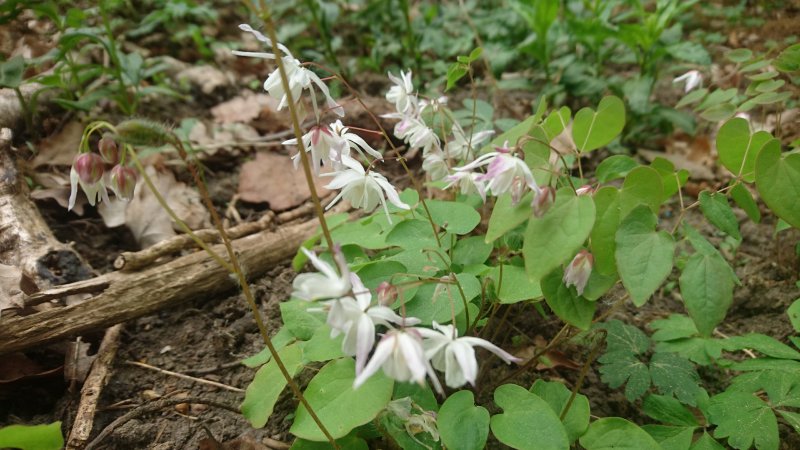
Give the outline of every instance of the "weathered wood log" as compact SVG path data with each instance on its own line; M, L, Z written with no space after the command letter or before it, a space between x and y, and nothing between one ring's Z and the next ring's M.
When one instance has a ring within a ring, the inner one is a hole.
M191 299L210 298L235 288L237 283L230 275L204 252L200 251L140 272L112 272L78 284L85 287L88 283L101 288L107 286L102 292L80 304L45 311L22 317L0 318L0 355L33 347L104 328L155 312ZM284 227L272 232L266 231L236 240L232 243L244 270L249 279L263 275L266 271L293 255L301 243L313 233L317 224L316 219L308 222ZM215 251L222 255L226 254L223 246L214 246Z

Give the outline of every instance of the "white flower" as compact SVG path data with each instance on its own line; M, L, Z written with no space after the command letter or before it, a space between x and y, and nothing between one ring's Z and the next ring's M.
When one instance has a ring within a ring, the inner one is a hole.
M476 193L480 195L484 203L486 202L486 191L485 182L477 178L482 177L482 174L466 171L459 171L454 174L447 177L447 179L450 183L444 189L448 189L454 186L458 187L461 194L467 195Z
M80 153L75 158L70 171L70 181L71 189L68 204L68 210L72 210L77 199L77 189L79 184L86 195L91 206L93 206L102 199L108 204L109 201L104 179L104 163L100 155L95 153Z
M408 73L401 71L399 78L388 72L388 76L395 85L391 87L386 96L387 101L394 102L397 112L405 113L416 108L417 97L413 94L412 73L409 69Z
M429 107L432 108L433 112L438 112L440 107L443 107L447 105L448 99L446 96L440 96L440 97L428 100L424 99L419 102L419 109L420 113Z
M446 385L452 388L458 388L468 382L474 386L478 371L478 365L473 347L481 347L487 349L507 363L522 361L486 340L474 337L459 337L456 329L451 325L443 325L433 322L433 328L439 331L422 328L415 328L424 338L423 344L426 358L430 359L434 368L445 373Z
M434 151L429 153L424 157L422 167L424 171L428 173L432 181L438 181L446 178L449 174L449 166L444 158L444 154L438 151Z
M315 173L319 174L319 166L331 164L332 154L336 155L341 154L348 144L342 137L321 126L315 126L302 137L303 144L306 151L311 153L311 164ZM300 152L292 156L295 168L298 168L300 160ZM297 139L295 138L283 142L282 145L297 145Z
M398 315L390 307L379 305L372 305L372 296L355 273L350 274L354 298L349 296L328 302L329 310L327 322L331 329L331 339L344 332L342 351L347 355L356 357L356 374L360 374L366 363L367 358L375 342L376 325L391 327L390 323L402 325L417 325L420 321L414 318L404 318Z
M349 201L354 208L362 208L369 213L381 204L389 218L389 214L386 199L399 208L409 210L410 206L402 202L397 192L384 176L374 171L366 172L359 162L349 157L343 155L342 162L348 169L328 174L322 176L334 176L333 180L325 187L329 189L341 189L341 191L326 208L329 209L343 198Z
M300 61L295 58L286 47L278 42L277 47L287 55L281 57L292 97L295 102L299 101L302 91L307 89L311 94L312 103L318 117L317 105L313 87L314 84L325 96L328 108L340 116L344 116L344 110L330 95L328 88L314 72L303 67ZM275 69L264 82L264 88L271 96L279 101L278 111L288 105L288 98L282 84L279 70ZM276 54L265 52L232 51L234 55L267 59L276 59ZM270 39L246 24L241 24L239 28L254 35L256 39L271 47L272 43Z
M356 378L354 382L354 388L358 388L381 367L385 374L396 381L423 384L427 374L437 392L442 392L441 386L425 354L420 335L415 329L401 330L396 329L386 333L378 344L372 357L361 373Z
M581 250L573 259L567 267L564 272L563 280L566 287L575 286L578 295L583 295L584 290L592 271L594 259L592 254L585 250Z
M303 300L310 301L322 299L339 298L351 291L350 273L342 252L337 246L333 251L334 258L339 268L341 274L339 274L326 262L317 257L314 253L301 246L301 249L309 259L315 268L322 273L304 273L297 275L293 282L293 289L292 296Z
M679 83L685 81L685 92L687 93L697 87L702 85L703 78L701 73L696 70L690 70L684 74L674 79L672 83Z
M469 150L479 145L490 136L494 134L493 130L482 131L471 135L471 143L469 138L465 136L464 130L458 125L454 124L452 128L452 132L454 139L445 145L445 153L449 158L458 159L466 159L469 155Z
M377 159L381 159L383 158L380 152L371 147L362 137L349 131L349 128L344 126L340 120L337 120L336 122L330 125L330 130L336 135L342 138L346 143L338 156L333 158L340 162L342 155L349 156L349 150L353 149L366 158L364 151Z
M524 161L513 155L507 147L507 141L503 147L497 148L495 152L484 154L471 163L454 170L459 171L468 171L488 164L488 168L486 173L476 177L476 181L487 181L486 188L490 190L493 195L498 196L510 191L512 195L513 205L519 202L526 187L538 193L539 188L534 179L530 170Z

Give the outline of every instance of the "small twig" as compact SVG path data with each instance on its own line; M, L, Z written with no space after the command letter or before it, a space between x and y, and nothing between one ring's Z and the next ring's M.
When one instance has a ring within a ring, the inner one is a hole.
M749 349L745 348L741 350L752 359L756 359L757 357L758 356ZM724 339L730 339L730 336L727 335L717 329L714 329L713 333L719 336Z
M177 398L161 399L141 405L113 421L93 440L85 447L85 450L91 450L97 446L115 430L132 419L154 412L167 407L171 407L182 403L199 404L207 405L227 410L239 416L241 414L238 408L218 401L194 397L188 397L184 398Z
M212 381L183 374L163 369L143 363L134 361L125 361L125 364L131 365L155 371L167 375L188 380L199 383L208 385L235 392L241 393L245 392L244 390L239 388Z
M287 450L291 448L291 445L271 438L267 437L262 439L262 443L272 449L277 450Z
M218 371L223 370L243 365L241 361L234 361L231 362L212 367L207 367L195 369L188 369L182 372L186 374L200 375L217 372Z

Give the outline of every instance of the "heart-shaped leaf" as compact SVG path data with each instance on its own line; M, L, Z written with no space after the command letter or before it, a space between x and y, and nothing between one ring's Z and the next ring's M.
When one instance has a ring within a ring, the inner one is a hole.
M572 132L574 141L581 152L585 152L597 149L608 144L621 133L625 124L625 105L617 96L606 96L600 102L596 112L590 108L584 108L577 112L574 119Z
M747 182L753 182L754 178L755 161L759 151L772 137L768 132L760 131L751 134L750 126L747 120L737 117L726 122L719 130L716 141L720 162L735 175L740 176Z
M760 195L765 202L776 215L796 228L800 228L800 154L781 155L781 149L779 140L770 140L762 149L756 161L756 186Z

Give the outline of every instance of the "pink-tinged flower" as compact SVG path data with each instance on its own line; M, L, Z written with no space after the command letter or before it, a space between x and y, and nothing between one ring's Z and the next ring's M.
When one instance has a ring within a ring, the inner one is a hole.
M299 101L303 90L308 90L311 95L311 99L317 118L319 116L314 89L314 85L324 95L329 109L339 116L344 116L344 109L331 97L327 86L314 72L303 67L300 61L294 58L290 51L283 45L278 43L277 48L285 54L281 59L283 63L292 97L295 102ZM271 96L279 101L278 110L282 109L288 105L288 98L284 90L279 70L277 69L272 72L264 83L263 89ZM251 33L256 39L270 47L272 46L271 40L247 24L242 24L238 27L243 31ZM276 59L276 54L265 52L232 51L234 55L267 59Z
M334 260L339 268L340 274L330 265L316 256L313 252L301 247L301 251L308 257L312 264L320 273L301 273L294 279L292 296L307 301L311 301L323 299L340 298L348 294L351 288L350 272L340 248L336 245L333 250Z
M120 165L118 164L113 167L110 172L110 181L109 186L115 194L117 198L128 201L132 200L138 176L138 172L133 167Z
M534 216L538 218L543 216L555 202L556 193L555 189L549 186L545 186L535 193L531 205Z
M118 147L116 143L113 138L109 135L105 135L98 141L98 150L101 156L105 163L112 164L117 164L119 161L119 152Z
M335 149L340 152L337 156L333 157L337 162L341 162L342 156L350 156L349 150L352 149L358 152L362 157L366 158L365 152L378 160L383 158L380 152L371 147L362 137L357 134L350 132L349 128L343 125L341 121L338 120L330 125L331 132L338 136L346 142L346 145L341 148L341 150Z
M459 125L454 124L452 128L452 132L454 139L446 144L444 150L447 157L460 160L461 159L466 159L469 155L470 150L478 146L489 137L494 134L494 130L483 131L471 134L471 142L469 137L466 136L464 131Z
M390 306L394 303L397 298L399 294L397 287L386 281L380 283L376 290L378 298L378 303L383 306Z
M586 250L581 250L573 259L564 271L563 281L567 287L575 286L577 291L578 295L583 295L584 290L592 271L593 265L593 255Z
M391 224L386 200L399 208L407 210L411 207L402 202L397 192L384 176L374 171L366 172L362 165L352 158L343 156L342 162L347 169L322 176L334 176L333 180L325 187L329 189L341 189L341 191L326 208L329 209L343 198L349 201L354 208L362 208L368 212L373 211L378 205L382 205Z
M478 178L481 178L483 174L465 171L459 171L447 177L449 183L444 189L448 189L454 186L458 187L461 194L467 195L472 194L479 194L485 204L486 200L486 189L485 182Z
M482 155L468 165L453 170L460 171L470 171L478 167L488 165L487 172L477 177L476 181L487 181L486 188L491 191L492 195L499 196L507 192L511 192L514 205L519 202L526 188L529 188L535 192L540 191L530 170L524 161L514 156L507 147L508 141L502 147L498 147L495 151Z
M690 70L684 74L674 79L672 83L679 83L685 81L685 93L689 92L695 88L702 85L703 77L699 71L695 70Z
M376 325L380 325L390 328L393 323L401 326L418 324L420 320L413 318L404 318L398 315L390 307L379 305L372 305L372 296L355 273L350 274L353 294L353 298L349 296L328 302L328 312L327 323L331 328L331 339L344 332L342 351L347 355L356 357L356 374L360 374L364 367L375 342Z
M427 375L438 393L444 392L428 360L425 355L420 334L416 329L395 329L386 333L378 344L372 357L361 373L357 375L354 384L354 388L358 388L381 367L385 374L396 381L405 382L413 382L423 385Z
M473 347L481 347L490 351L507 363L522 361L488 341L474 337L458 337L458 331L451 325L443 325L433 322L433 327L436 331L424 328L415 328L424 338L423 344L426 358L430 359L434 368L445 373L447 387L458 388L469 382L474 387L478 372L478 365Z
M310 153L310 161L313 171L318 175L321 166L331 165L331 155L341 153L347 144L340 136L336 135L328 128L317 125L302 136L302 142L307 153ZM296 170L299 166L300 160L300 152L292 156ZM298 139L295 138L282 142L282 145L297 145Z
M77 196L77 188L79 184L86 195L90 204L94 206L100 199L108 201L107 193L103 179L104 171L104 162L100 155L93 153L80 153L75 159L70 171L70 179L71 189L68 206L68 210L73 209Z
M576 189L576 195L579 196L583 196L588 195L590 196L594 194L595 190L591 185L584 185Z
M427 108L431 108L434 113L439 111L439 109L445 107L448 102L448 98L445 96L441 96L437 98L428 99L424 99L419 102L419 109L420 113Z
M412 73L410 70L406 73L401 70L399 78L388 72L388 77L394 84L386 94L387 101L394 103L397 111L403 114L416 108L417 99L413 92Z

